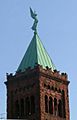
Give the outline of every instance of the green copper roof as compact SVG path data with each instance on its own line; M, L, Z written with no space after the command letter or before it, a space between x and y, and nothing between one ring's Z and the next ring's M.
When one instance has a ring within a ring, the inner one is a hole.
M34 68L35 65L38 64L42 65L43 68L47 68L45 67L47 66L53 70L55 69L55 67L52 61L44 47L37 33L34 33L33 39L32 40L23 58L17 70L17 71L21 70L22 72L26 70L25 69L29 67Z

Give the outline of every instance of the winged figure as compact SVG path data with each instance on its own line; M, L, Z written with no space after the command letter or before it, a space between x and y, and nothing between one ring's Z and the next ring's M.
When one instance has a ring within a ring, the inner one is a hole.
M36 32L37 25L38 21L36 12L34 11L33 13L33 11L30 7L30 12L31 16L34 20L34 25L33 23L32 30L34 30Z

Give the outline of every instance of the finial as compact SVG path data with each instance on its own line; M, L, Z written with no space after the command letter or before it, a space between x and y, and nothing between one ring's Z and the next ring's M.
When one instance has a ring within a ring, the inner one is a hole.
M38 21L36 12L34 11L33 13L33 11L30 7L30 12L31 16L34 20L33 27L32 25L32 30L34 30L34 33L37 33L37 25Z

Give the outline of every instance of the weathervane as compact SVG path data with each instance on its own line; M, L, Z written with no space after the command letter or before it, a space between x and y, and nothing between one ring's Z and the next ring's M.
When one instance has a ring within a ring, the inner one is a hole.
M37 25L38 21L36 12L34 11L33 13L33 11L30 7L30 12L31 16L34 20L33 26L32 27L32 31L33 29L36 34L37 31Z

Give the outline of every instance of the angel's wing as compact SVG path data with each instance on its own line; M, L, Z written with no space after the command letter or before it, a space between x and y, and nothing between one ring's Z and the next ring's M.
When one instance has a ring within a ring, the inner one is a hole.
M35 18L35 14L32 10L30 7L30 10L31 16L34 20Z

